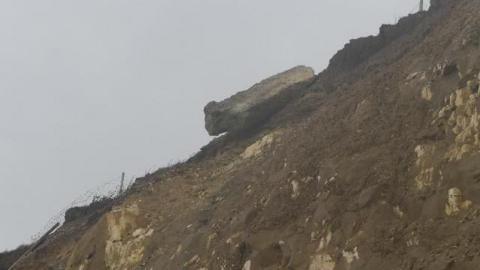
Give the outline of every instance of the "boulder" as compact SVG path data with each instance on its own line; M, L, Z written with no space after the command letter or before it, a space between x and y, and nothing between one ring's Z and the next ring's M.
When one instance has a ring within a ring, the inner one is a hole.
M288 102L288 98L285 98L286 93L289 88L298 83L314 78L315 74L313 68L302 66L301 65L271 77L256 84L247 90L240 92L220 102L213 101L207 104L204 110L205 114L205 127L209 134L213 136L228 132L243 130L256 125L263 121L279 110Z

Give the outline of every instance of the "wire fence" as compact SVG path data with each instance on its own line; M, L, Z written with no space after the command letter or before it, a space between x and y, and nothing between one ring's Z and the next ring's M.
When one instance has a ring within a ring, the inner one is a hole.
M32 244L39 240L41 236L56 224L58 223L63 224L65 221L65 215L68 210L76 207L80 207L87 206L93 203L101 200L110 199L115 199L119 197L123 194L128 191L135 181L135 177L131 175L128 179L125 174L121 177L117 177L117 179L106 182L92 189L87 191L78 197L65 207L58 212L58 213L51 217L38 233L34 234L31 238Z

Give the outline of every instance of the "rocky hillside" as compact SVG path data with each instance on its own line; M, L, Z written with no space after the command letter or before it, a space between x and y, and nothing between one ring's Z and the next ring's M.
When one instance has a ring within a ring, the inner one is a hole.
M404 17L397 25L381 26L380 35L353 40L334 56L326 70L312 77L304 66L294 81L278 76L272 78L282 83L272 83L268 80L223 102L211 103L205 110L207 119L229 119L206 123L212 134L227 133L215 139L190 160L139 179L128 195L101 209L84 211L67 222L33 253L23 260L14 269L47 270L60 269L77 270L125 269L168 270L386 270L478 270L480 263L480 15L480 0L432 0L431 10Z

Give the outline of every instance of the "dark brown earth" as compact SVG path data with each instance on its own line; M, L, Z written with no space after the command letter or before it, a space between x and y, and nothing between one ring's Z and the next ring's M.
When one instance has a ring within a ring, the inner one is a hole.
M3 270L7 270L23 253L27 251L28 247L26 246L22 246L13 251L5 252L0 254L0 269Z
M139 179L126 198L118 201L103 214L93 219L81 216L66 224L32 255L15 269L86 269L237 270L279 269L288 270L478 270L480 265L480 100L479 91L480 73L480 0L444 0L434 1L432 10L403 18L397 26L383 26L379 36L354 40L333 58L329 67L313 81L298 84L288 97L290 101L274 115L255 127L217 138L190 160Z

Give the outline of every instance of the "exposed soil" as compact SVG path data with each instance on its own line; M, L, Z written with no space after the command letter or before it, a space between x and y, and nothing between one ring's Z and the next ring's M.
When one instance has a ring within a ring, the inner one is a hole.
M380 36L353 41L333 58L329 68L318 75L315 81L297 85L298 89L284 108L251 130L226 135L213 141L188 162L164 169L138 180L130 194L92 222L81 216L66 224L16 269L70 269L249 270L358 270L478 270L480 263L480 116L479 74L480 68L480 0L434 0L434 9L405 18L396 26L383 26Z

